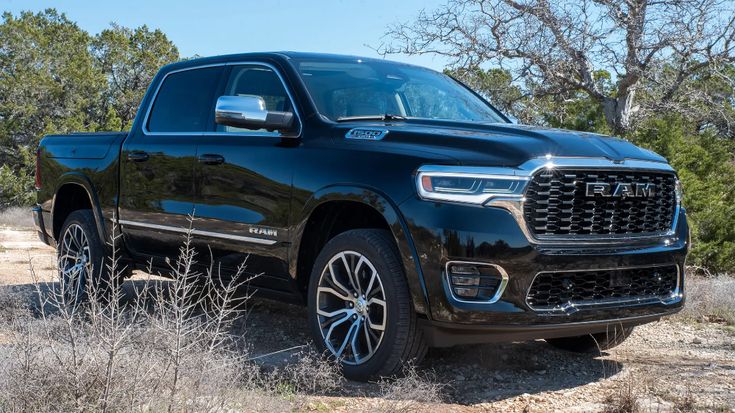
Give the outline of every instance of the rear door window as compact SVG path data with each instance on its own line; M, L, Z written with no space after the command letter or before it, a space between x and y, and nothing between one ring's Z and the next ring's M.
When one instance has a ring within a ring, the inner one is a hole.
M149 132L204 132L211 131L213 115L214 97L223 67L223 66L186 70L169 74L164 80L159 90L150 113L147 126Z

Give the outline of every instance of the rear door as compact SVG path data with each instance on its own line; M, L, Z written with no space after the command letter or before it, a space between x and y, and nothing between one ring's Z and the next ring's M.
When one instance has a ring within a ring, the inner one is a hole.
M175 257L182 242L184 233L188 226L188 216L194 212L194 172L196 161L196 145L202 135L213 130L213 113L214 97L225 66L215 66L174 71L166 75L155 95L149 108L143 108L144 124L130 135L122 147L121 160L119 218L126 245L134 254L156 257Z
M195 205L198 228L211 236L197 240L198 250L211 251L219 270L231 273L245 262L248 275L259 275L252 284L284 290L288 288L288 225L294 160L299 148L298 139L282 137L279 132L257 131L217 125L214 133L204 136L199 140L196 180L197 195ZM294 111L293 102L281 77L274 67L261 63L234 65L228 68L220 95L256 95L264 98L268 110ZM297 113L294 121L299 122Z

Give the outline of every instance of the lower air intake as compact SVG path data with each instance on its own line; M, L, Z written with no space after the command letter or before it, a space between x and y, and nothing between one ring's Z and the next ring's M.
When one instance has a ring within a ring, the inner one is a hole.
M665 300L673 295L678 288L679 274L677 266L671 266L625 269L579 271L561 272L543 272L538 274L534 280L528 292L526 301L530 308L537 311L557 311L569 306L581 307L585 306L608 305Z

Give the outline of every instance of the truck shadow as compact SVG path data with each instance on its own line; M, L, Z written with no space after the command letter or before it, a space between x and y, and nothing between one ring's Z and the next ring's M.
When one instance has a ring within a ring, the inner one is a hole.
M596 382L614 375L622 370L622 363L604 358L604 354L575 354L554 349L541 340L515 343L502 343L459 346L451 348L431 349L418 370L442 385L442 397L445 401L467 405L497 401L525 394L531 395L546 392L566 390ZM311 340L303 307L252 296L247 303L247 310L236 324L236 330L232 333L243 336L257 362L263 369L274 369L296 361L298 353L309 345ZM165 287L171 282L166 280L129 280L124 283L122 304L131 304L140 298L138 294L147 286ZM0 294L10 293L20 296L39 314L37 289L35 284L0 286ZM340 396L351 397L380 396L380 386L375 383L348 382L339 392ZM42 283L39 289L46 294L56 283Z

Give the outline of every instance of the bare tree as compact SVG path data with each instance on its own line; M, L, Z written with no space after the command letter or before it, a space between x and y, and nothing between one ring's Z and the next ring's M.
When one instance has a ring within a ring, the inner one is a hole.
M727 0L451 0L434 11L421 11L415 21L389 26L385 43L378 48L382 53L433 54L447 57L454 68L471 68L486 64L496 65L511 70L517 78L527 79L536 88L531 92L537 96L583 91L602 105L608 125L615 133L623 133L630 129L634 117L645 111L636 95L644 82L657 86L656 103L660 105L676 99L683 85L704 68L717 71L735 62L735 2ZM614 86L607 88L598 79L602 71L613 74ZM669 74L663 79L657 75L665 64Z

